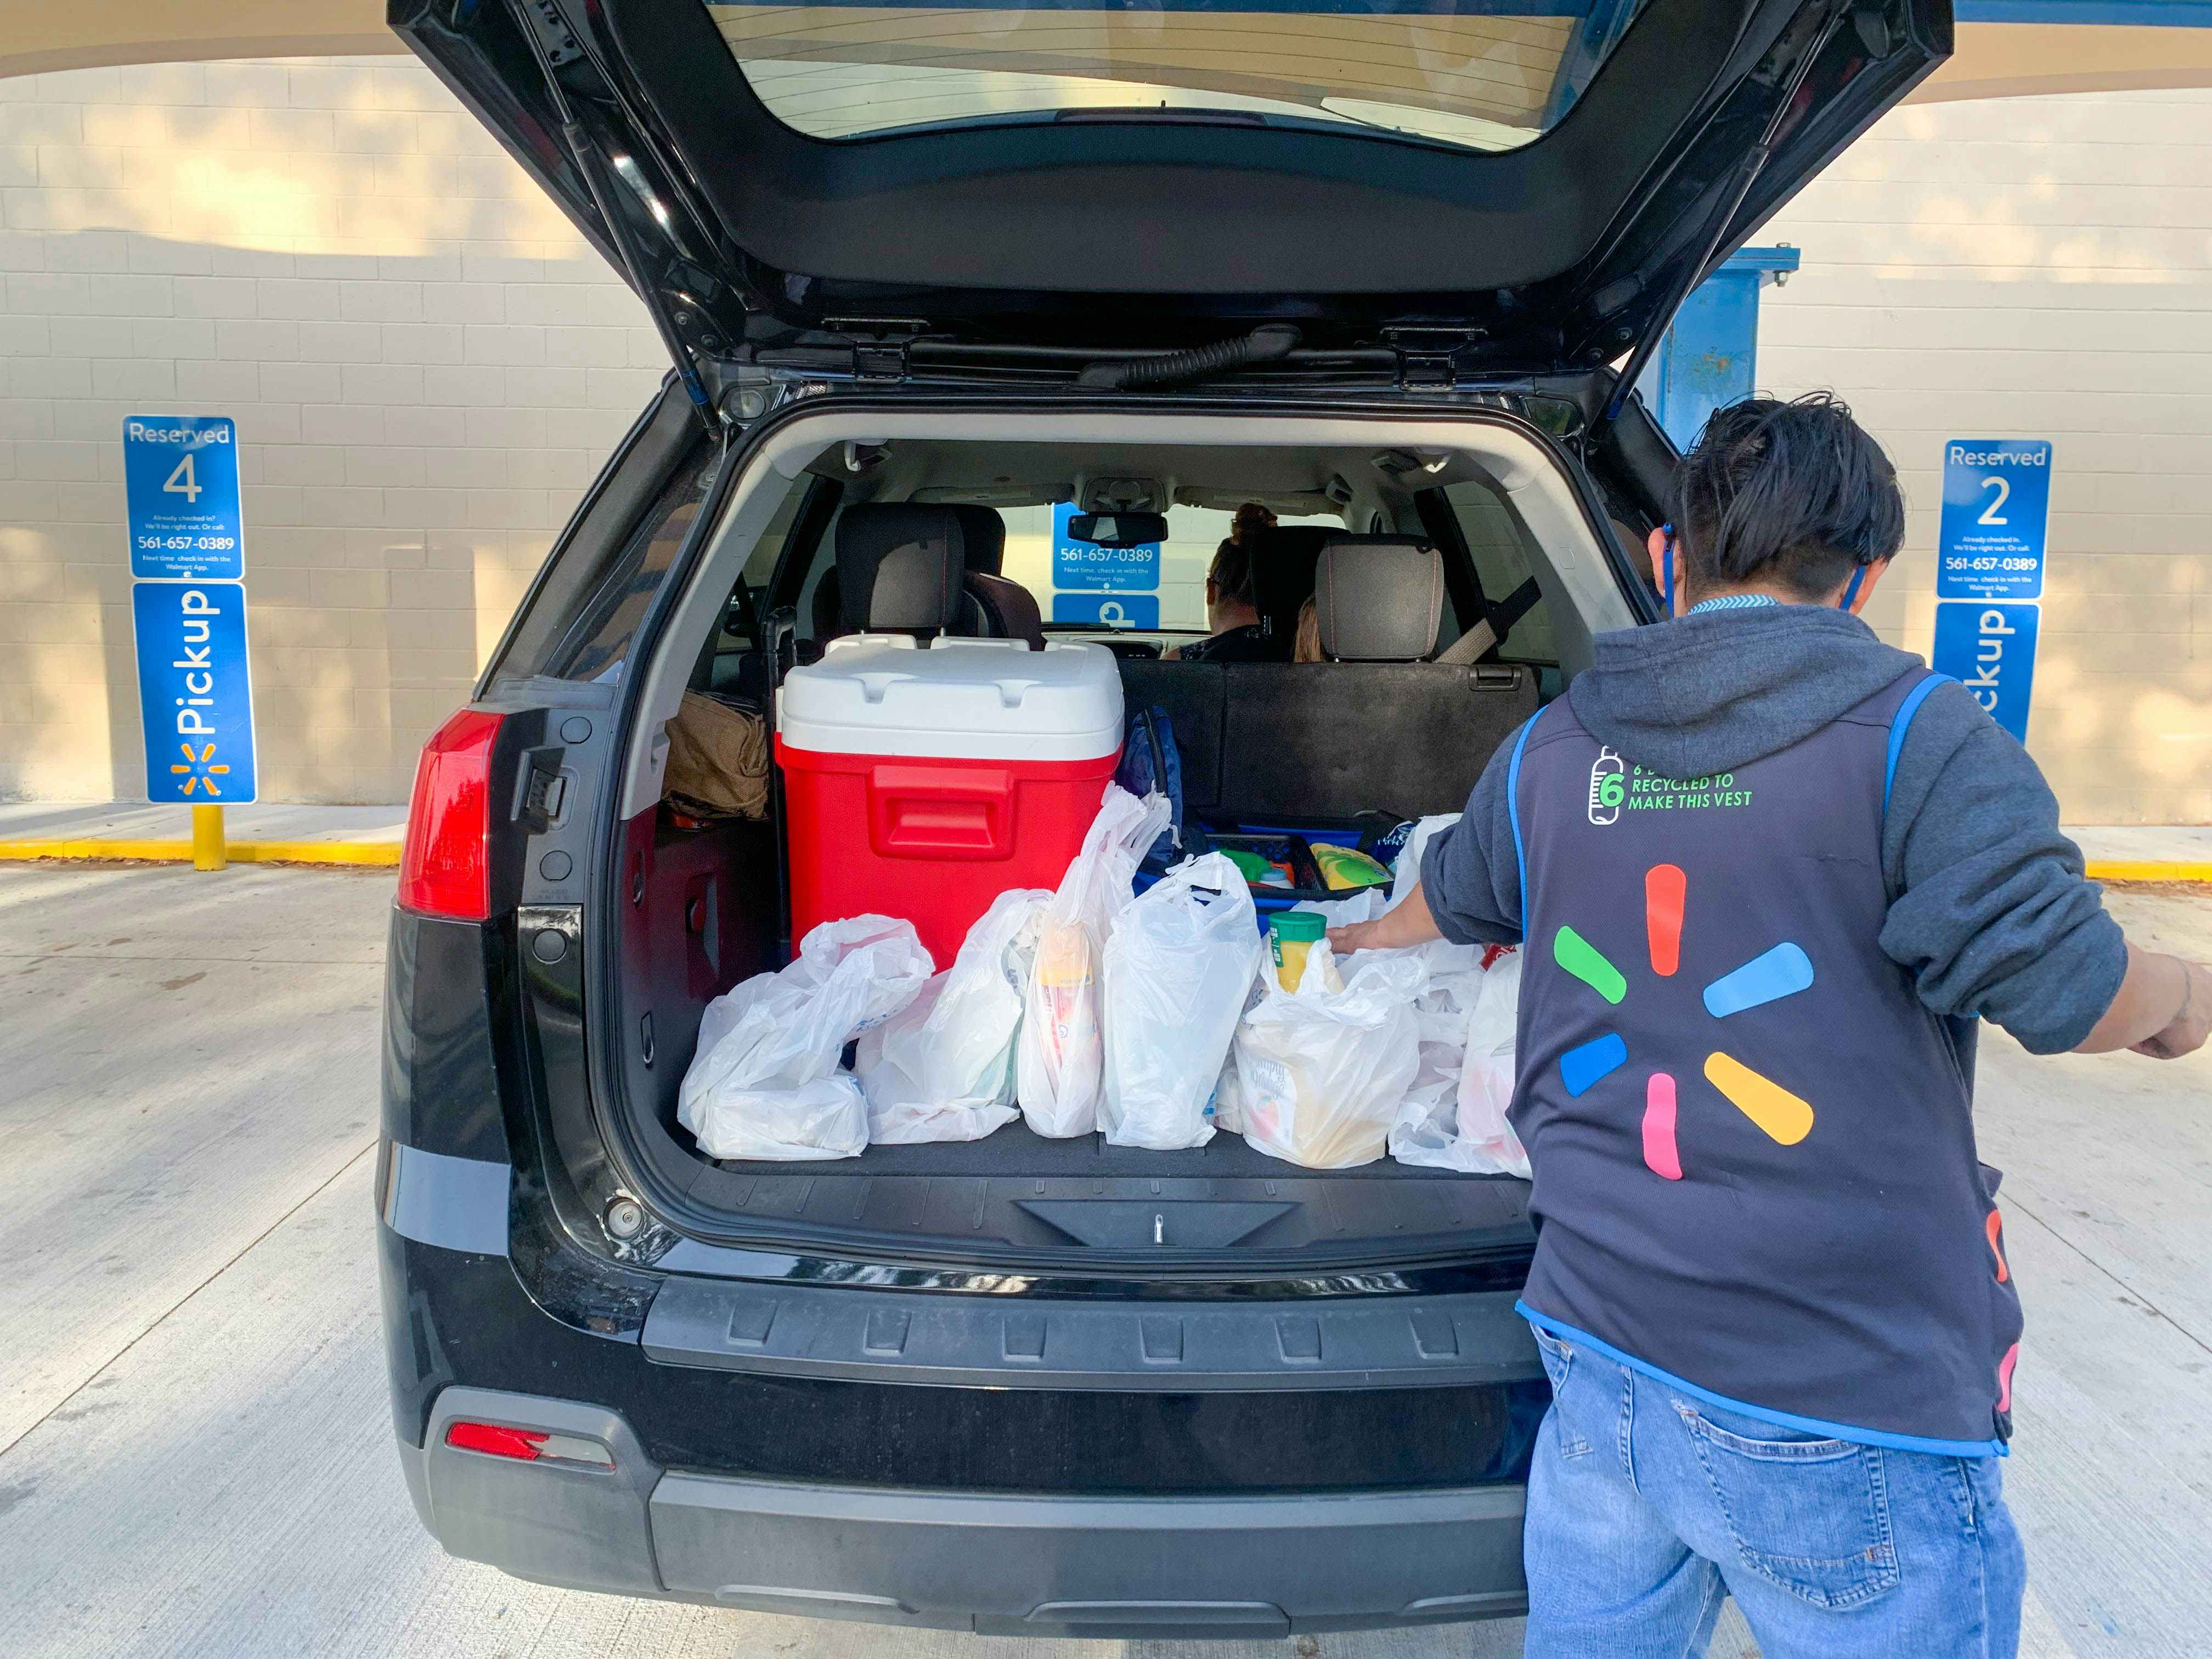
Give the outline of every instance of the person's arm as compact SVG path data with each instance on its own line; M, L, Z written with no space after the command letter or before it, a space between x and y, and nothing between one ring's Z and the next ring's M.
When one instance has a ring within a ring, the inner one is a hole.
M1332 951L1339 954L1362 950L1408 947L1444 937L1430 907L1422 885L1417 882L1400 904L1374 920L1328 929L1328 937Z
M2155 1058L2175 1059L2203 1047L2212 1027L2212 970L2202 964L2129 945L2126 973L2111 1005L2075 1052L2100 1053L2125 1048Z
M2060 830L2057 800L2033 761L1959 685L1942 684L1926 699L1899 754L1887 813L1882 851L1893 900L1881 935L1883 951L1913 975L1922 1002L1941 1016L1985 1018L2006 1029L2033 1053L2102 1052L2127 1048L2162 1058L2191 1051L2203 1042L2204 970L2130 945L2085 872L2080 849Z
M1441 938L1455 944L1517 944L1521 939L1521 869L1513 839L1507 785L1510 744L1500 747L1479 779L1459 822L1439 830L1430 840L1422 857L1419 882L1399 904L1374 921L1329 931L1333 951L1403 947Z

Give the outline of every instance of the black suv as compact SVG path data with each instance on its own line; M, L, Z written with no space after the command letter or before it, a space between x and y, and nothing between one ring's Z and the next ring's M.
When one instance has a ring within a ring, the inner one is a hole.
M1631 389L1683 295L1948 50L1947 0L1360 0L785 6L679 0L391 0L391 21L634 284L676 368L583 500L474 691L422 756L390 939L380 1203L385 1321L398 1443L419 1515L448 1550L536 1580L621 1593L1006 1633L1247 1636L1471 1618L1519 1611L1522 1486L1547 1387L1514 1299L1532 1243L1522 1183L1380 1163L1325 1174L1268 1160L1231 1134L1178 1153L999 1133L813 1164L712 1162L677 1121L676 1098L707 1001L791 953L784 812L701 824L663 804L667 725L692 690L771 710L781 677L869 611L836 582L841 526L892 503L960 515L971 549L1053 502L1215 526L1248 499L1279 516L1253 557L1264 633L1295 629L1323 540L1414 542L1443 556L1441 594L1376 597L1388 640L1354 660L1292 665L1164 661L1180 634L1027 609L1050 591L1022 538L984 559L1000 602L964 611L975 634L1103 640L1137 705L1170 709L1194 816L1283 829L1455 810L1496 744L1589 661L1591 633L1656 615L1638 562L1674 454Z

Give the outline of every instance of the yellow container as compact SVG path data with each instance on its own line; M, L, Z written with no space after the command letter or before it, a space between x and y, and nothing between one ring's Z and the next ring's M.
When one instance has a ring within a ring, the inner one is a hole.
M1270 949L1279 986L1285 992L1296 994L1313 945L1322 939L1327 927L1323 917L1312 912L1283 912L1271 917L1269 924Z

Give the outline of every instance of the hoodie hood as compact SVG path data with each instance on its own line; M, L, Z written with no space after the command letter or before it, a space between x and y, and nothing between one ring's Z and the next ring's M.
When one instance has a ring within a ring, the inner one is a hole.
M1595 637L1593 665L1575 678L1567 696L1584 728L1624 757L1668 778L1692 778L1732 770L1797 743L1904 675L1923 666L1922 658L1885 644L1856 616L1832 607L1783 605L1747 610L1711 611L1650 626L1607 632Z

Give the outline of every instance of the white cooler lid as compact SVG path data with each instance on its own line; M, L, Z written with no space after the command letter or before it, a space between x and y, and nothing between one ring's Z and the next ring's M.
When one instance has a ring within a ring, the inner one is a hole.
M820 662L790 670L778 695L776 730L787 745L813 752L1044 761L1097 759L1119 750L1123 735L1123 695L1113 653L1087 641L1051 642L1037 652L1016 641L939 638L924 645L906 635L856 635L832 640Z

